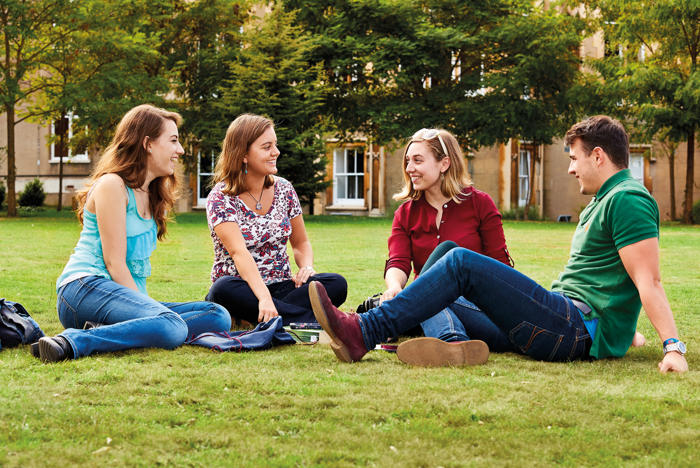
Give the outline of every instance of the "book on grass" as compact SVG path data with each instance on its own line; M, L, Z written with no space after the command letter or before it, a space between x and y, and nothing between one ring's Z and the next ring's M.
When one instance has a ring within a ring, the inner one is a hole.
M294 328L290 326L285 326L284 329L299 343L319 343L326 344L330 342L328 335L320 328Z

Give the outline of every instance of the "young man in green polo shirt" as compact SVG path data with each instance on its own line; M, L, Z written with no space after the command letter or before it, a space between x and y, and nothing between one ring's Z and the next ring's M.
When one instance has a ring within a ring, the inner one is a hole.
M632 343L640 310L642 305L663 344L664 357L659 364L660 371L686 372L688 368L684 355L686 346L679 340L671 309L660 281L659 264L659 218L657 204L644 187L632 177L628 168L629 152L628 136L620 123L606 116L595 116L575 125L566 133L566 143L571 147L569 172L579 181L581 193L594 196L582 214L572 241L569 262L550 290L546 290L524 275L492 259L462 248L454 248L394 298L363 314L346 314L334 308L320 283L312 282L309 292L315 315L330 337L333 350L342 361L355 362L389 336L397 336L438 312L462 296L477 305L480 309L466 310L461 320L470 334L469 322L478 323L481 331L485 320L490 321L496 335L472 337L468 342L448 343L432 338L419 338L402 343L398 349L398 357L405 362L418 365L456 365L484 363L488 356L488 341L495 336L508 339L518 352L540 360L559 361L623 356Z

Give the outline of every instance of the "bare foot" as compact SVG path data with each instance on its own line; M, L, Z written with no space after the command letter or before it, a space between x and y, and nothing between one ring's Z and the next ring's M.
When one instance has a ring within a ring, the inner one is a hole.
M632 342L632 347L640 347L645 345L646 344L646 340L644 336L640 333L636 331Z

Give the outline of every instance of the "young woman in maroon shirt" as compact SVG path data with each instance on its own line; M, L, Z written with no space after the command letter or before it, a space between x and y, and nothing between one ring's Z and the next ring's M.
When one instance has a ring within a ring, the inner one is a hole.
M389 301L406 286L412 264L416 278L425 266L430 267L435 260L451 248L459 245L512 266L507 249L499 211L489 195L473 188L459 145L454 136L445 130L423 129L414 134L406 147L403 164L405 184L401 192L393 197L404 202L395 212L391 234L388 240L389 256L385 269L386 290L380 299ZM482 340L494 351L508 351L513 349L508 337L473 304L460 297L455 303L421 324L425 336L449 342L461 342L471 340ZM419 360L412 364L428 364ZM408 360L415 359L411 353Z

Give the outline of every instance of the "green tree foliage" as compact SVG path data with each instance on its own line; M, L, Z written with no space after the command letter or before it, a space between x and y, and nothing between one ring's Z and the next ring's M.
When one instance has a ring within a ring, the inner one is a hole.
M592 82L597 98L591 101L599 105L592 110L610 112L626 118L640 137L649 140L656 138L672 142L687 141L686 181L683 208L683 222L690 223L693 203L695 134L700 126L700 71L697 63L700 50L700 2L693 0L591 0L586 2L591 32L602 30L605 36L606 46L610 52L606 58L591 62L602 80Z
M217 104L224 93L223 88L230 73L230 64L237 60L242 46L241 28L248 14L245 4L234 0L178 1L177 13L164 32L164 44L167 48L167 66L178 96L180 111L186 121L180 133L189 148L207 154L219 151L228 123L225 119L230 116ZM196 168L195 154L185 154L186 164L191 169Z
M5 45L0 67L0 87L3 109L8 117L8 215L16 216L15 195L15 157L14 126L25 119L43 122L58 119L70 112L75 114L72 141L62 143L76 149L95 148L105 145L111 137L117 122L128 109L143 102L162 104L170 85L164 74L164 60L159 50L163 41L157 26L165 24L173 13L173 0L85 0L81 1L55 0L22 1L16 0L0 4L0 37Z
M85 0L73 3L70 8L63 11L55 28L64 32L64 40L48 50L41 75L43 82L42 93L31 103L30 114L41 121L61 119L70 112L73 116L72 138L67 142L65 132L53 136L62 147L70 147L74 153L105 146L111 137L117 122L128 109L144 102L163 104L162 96L168 91L169 83L160 73L163 58L157 51L162 42L160 35L152 33L152 24L173 8L166 2L155 2L115 0ZM59 191L58 210L62 205L63 158L59 163Z
M314 37L313 62L323 63L332 92L324 107L325 112L333 117L340 136L359 130L384 142L405 137L422 127L443 127L455 133L464 145L481 146L517 137L546 144L574 120L574 89L578 74L579 20L528 0L477 0L466 2L458 0L283 0L286 9L299 11L298 20Z
M157 105L165 105L170 86L166 73L163 34L160 30L174 14L174 0L82 0L78 13L82 26L79 30L69 35L67 40L57 48L50 64L57 81L56 85L49 88L48 99L44 105L46 110L54 111L71 110L77 117L74 124L74 141L69 142L76 148L104 147L111 138L117 124L126 111L137 105L147 102Z
M216 105L224 120L221 124L222 139L229 122L241 114L247 112L265 115L274 120L281 155L278 161L279 173L293 184L301 201L308 204L313 211L313 196L327 185L323 178L325 163L323 155L324 147L321 137L324 127L322 108L326 91L320 64L311 65L308 58L313 45L309 37L296 23L295 14L276 7L261 18L252 20L245 34L245 45L239 52L238 59L230 64L230 74L221 87L222 96Z
M64 29L55 26L62 24L61 15L72 8L72 2L65 0L5 0L0 5L0 70L0 104L6 118L7 145L6 149L8 173L7 177L8 191L8 216L17 216L15 183L16 179L15 126L31 116L20 107L34 97L44 86L42 71L48 55L54 46L64 40L68 30L72 31L71 27Z

